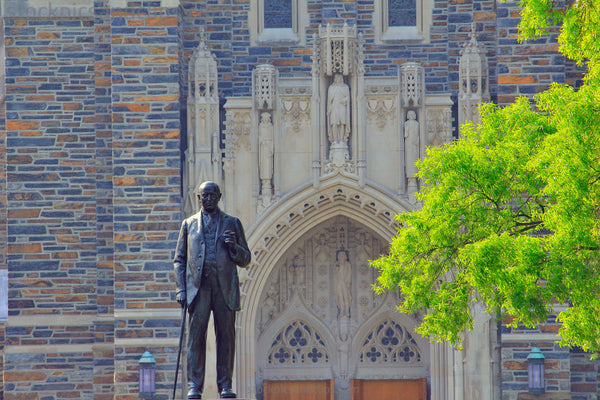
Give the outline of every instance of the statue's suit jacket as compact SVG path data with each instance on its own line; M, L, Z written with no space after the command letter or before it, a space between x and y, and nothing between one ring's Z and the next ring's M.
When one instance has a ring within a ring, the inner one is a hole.
M217 277L219 285L228 306L232 311L240 310L239 279L236 265L244 268L250 263L251 257L242 225L238 218L230 216L219 210L219 224L216 231L216 241ZM201 284L203 274L205 251L205 244L202 220L202 211L186 219L182 222L175 254L174 261L177 289L177 293L186 292L186 299L188 306L188 310L193 311L192 306ZM222 235L225 230L235 231L237 243L234 250L230 250L226 244Z

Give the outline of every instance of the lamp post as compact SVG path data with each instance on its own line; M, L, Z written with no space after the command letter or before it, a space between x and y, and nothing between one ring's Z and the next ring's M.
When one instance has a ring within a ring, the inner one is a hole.
M530 353L527 358L528 366L528 375L529 381L528 385L530 393L540 394L545 392L544 377L544 356L538 347L533 347Z
M140 397L146 399L152 398L155 393L155 366L156 362L152 355L149 351L145 351L145 352L142 356L138 362L139 366L139 387Z

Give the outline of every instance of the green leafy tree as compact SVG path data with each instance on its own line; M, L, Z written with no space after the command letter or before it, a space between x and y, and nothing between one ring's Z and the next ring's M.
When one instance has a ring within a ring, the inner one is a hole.
M522 32L528 37L542 34L554 24L561 23L560 50L580 63L588 63L588 75L579 91L568 86L555 84L535 97L535 108L526 98L518 98L514 104L504 108L489 104L481 106L481 125L465 124L461 138L446 146L428 149L428 155L419 162L419 176L424 183L418 197L423 203L422 209L397 216L403 225L390 245L390 252L372 263L380 272L375 289L380 292L387 289L400 290L402 297L398 310L409 313L426 310L418 332L435 340L446 340L458 345L465 329L472 328L471 304L483 301L490 313L508 318L514 327L520 324L532 327L544 322L557 304L565 306L559 314L561 343L593 352L600 352L600 93L598 81L599 44L598 1L575 2L556 8L552 2L541 0L523 0Z

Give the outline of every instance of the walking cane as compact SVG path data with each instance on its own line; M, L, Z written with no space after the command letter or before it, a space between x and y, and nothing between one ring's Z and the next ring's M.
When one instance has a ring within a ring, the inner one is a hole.
M184 333L185 329L185 319L187 307L187 301L183 304L182 310L181 325L178 351L176 367L175 376L173 387L172 399L175 400L179 368L183 342Z

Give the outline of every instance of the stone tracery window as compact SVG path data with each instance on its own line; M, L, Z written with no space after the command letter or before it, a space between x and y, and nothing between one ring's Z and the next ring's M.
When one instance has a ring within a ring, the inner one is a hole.
M412 364L421 362L421 352L415 340L409 332L392 319L387 319L368 334L362 344L359 360L360 364L391 364L408 363Z
M326 346L320 335L310 326L299 320L295 320L280 331L274 340L267 358L267 363L272 366L282 366L303 364L306 365L320 365L329 363L329 356L326 349Z

